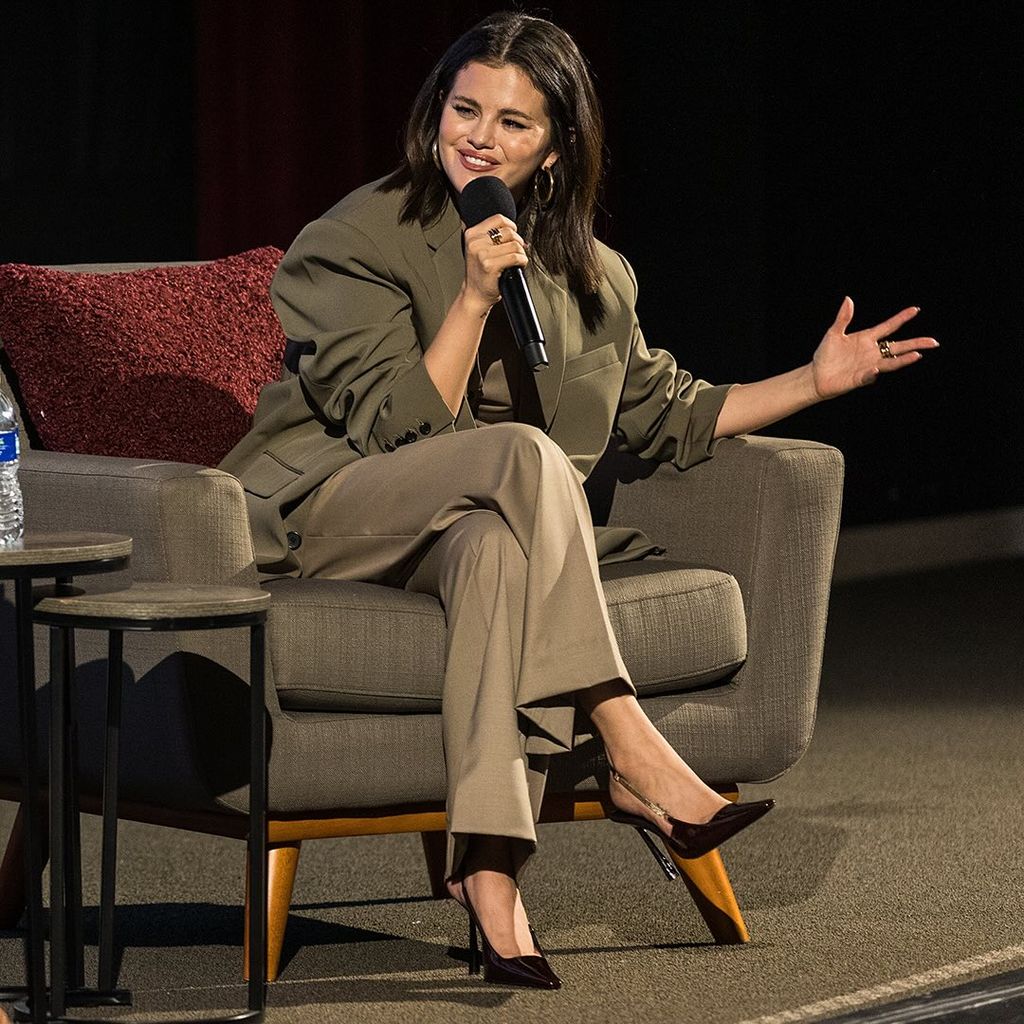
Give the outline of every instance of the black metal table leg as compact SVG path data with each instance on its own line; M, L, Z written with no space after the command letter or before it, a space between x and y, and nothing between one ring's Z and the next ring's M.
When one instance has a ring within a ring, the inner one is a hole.
M119 743L123 673L123 631L111 630L108 637L108 664L105 751L102 804L102 837L98 988L108 992L114 989L115 975L113 956L113 921L116 893L116 862L117 850Z
M262 1013L266 1003L267 880L266 803L267 782L266 729L264 694L264 658L265 626L261 623L251 626L250 643L250 728L251 733L249 814L250 910L248 1008Z
M68 803L73 794L67 787L70 775L69 758L68 700L72 667L68 629L53 626L50 631L50 721L49 814L51 847L55 854L51 859L49 928L50 934L50 966L49 1017L62 1018L67 1006L69 952L74 973L74 937L67 927L67 912L69 892L73 892L77 876L73 866L75 851L66 840L76 831L71 824L72 809ZM36 1020L33 1004L29 1003L30 1019Z
M84 987L84 946L82 912L81 867L81 838L78 782L79 762L75 668L75 637L73 629L65 629L64 640L68 669L65 699L64 775L65 837L66 856L64 865L66 942L66 1001L68 1005L76 1005L70 990ZM73 577L57 576L54 581L57 595L69 595L73 593Z
M65 862L65 898L67 991L66 998L68 1005L75 1005L71 991L84 987L84 949L82 897L80 804L79 799L79 759L77 713L77 690L75 676L75 633L69 629L65 635L66 658L69 666L65 699L65 767L64 788L66 857Z
M65 779L65 838L67 849L65 873L66 961L67 967L68 1005L75 1005L71 992L84 986L84 934L82 900L81 832L78 793L77 760L77 729L73 728L65 741L71 769ZM73 702L73 687L68 702Z
M66 814L64 788L66 775L65 746L67 734L65 720L70 666L68 658L67 630L60 627L50 627L50 763L49 767L51 856L50 862L50 1014L55 1017L63 1017L66 1007L66 960L65 871L66 861L65 834Z
M43 916L41 886L42 866L39 845L39 785L37 763L37 734L34 649L32 619L32 579L24 578L15 580L17 651L17 668L22 759L24 824L26 832L25 845L28 916L28 932L25 939L25 963L28 1003L32 1021L39 1024L46 1020L45 966L43 936Z

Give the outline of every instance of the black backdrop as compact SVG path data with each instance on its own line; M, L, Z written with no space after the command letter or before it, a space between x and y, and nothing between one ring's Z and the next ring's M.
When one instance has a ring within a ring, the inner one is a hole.
M575 36L592 64L608 121L609 168L598 234L630 257L641 283L640 314L649 343L672 350L682 364L711 381L746 380L791 368L807 358L846 293L857 302L856 328L912 303L922 306L918 329L939 337L944 346L908 371L771 427L769 433L817 438L840 446L848 460L845 522L855 524L1024 503L1020 388L1021 146L1020 6L1007 0L967 3L590 3L568 0L529 10L552 17ZM394 165L403 116L423 76L449 41L481 16L506 4L483 2L398 4L301 0L79 0L61 5L17 0L4 6L0 69L0 259L42 263L216 257L264 243L286 247L299 228L349 190Z

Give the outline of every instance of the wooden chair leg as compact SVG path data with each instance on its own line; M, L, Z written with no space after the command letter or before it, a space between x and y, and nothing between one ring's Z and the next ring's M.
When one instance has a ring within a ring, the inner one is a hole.
M296 872L301 848L301 841L271 843L268 848L268 903L267 926L267 981L272 982L277 978ZM243 950L244 961L243 976L248 981L249 973L248 922L250 899L249 866L247 855L245 923Z
M432 896L436 899L444 899L449 897L444 876L447 857L447 837L445 831L420 832Z
M685 859L668 850L697 907L718 944L739 944L748 942L750 938L719 850L714 850L699 858Z
M12 929L16 928L26 906L25 848L25 832L24 809L20 805L8 839L7 846L0 867L0 929ZM45 868L48 857L48 830L44 827L40 831L41 866Z

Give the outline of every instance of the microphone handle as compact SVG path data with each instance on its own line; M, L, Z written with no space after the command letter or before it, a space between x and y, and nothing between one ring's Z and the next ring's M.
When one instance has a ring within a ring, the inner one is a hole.
M499 278L499 288L507 315L516 341L531 369L537 371L549 365L543 332L521 267L512 267L503 271Z

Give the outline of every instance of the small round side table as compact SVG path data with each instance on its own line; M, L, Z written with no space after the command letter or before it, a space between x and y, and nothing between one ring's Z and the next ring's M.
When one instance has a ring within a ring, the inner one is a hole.
M68 587L75 576L117 571L126 567L133 545L130 537L114 534L79 532L45 533L28 532L19 543L0 546L0 579L15 581L17 687L19 698L19 729L21 746L28 920L25 954L27 992L33 1023L47 1020L41 879L42 870L39 831L35 670L32 619L32 582L39 579L55 579L58 589ZM64 848L65 808L50 800L51 836L55 841L51 875L51 902L64 906ZM59 732L54 732L55 715L51 715L50 781L63 787L68 721L62 712ZM62 917L59 935L51 926L51 951L60 946L60 957L64 956L65 937Z
M266 999L266 916L267 894L266 823L267 759L265 695L265 623L271 594L256 588L208 585L140 584L114 593L54 593L48 597L37 589L34 622L51 626L51 663L62 679L53 686L65 692L74 667L65 645L73 641L75 628L108 631L108 672L102 806L102 842L99 945L99 989L113 992L113 916L115 900L119 741L123 676L123 634L127 631L182 631L249 627L250 751L249 827L248 836L251 883L249 926L250 969L247 1010L222 1020L231 1021L262 1021ZM51 1020L64 1017L62 964L51 955Z

